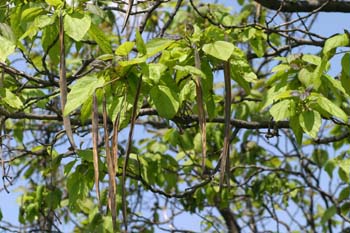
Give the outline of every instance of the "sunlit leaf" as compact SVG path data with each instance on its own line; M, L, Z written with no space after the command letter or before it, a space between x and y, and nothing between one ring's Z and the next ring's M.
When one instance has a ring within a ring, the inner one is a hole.
M321 58L318 56L309 54L305 54L302 56L302 60L314 65L320 65L321 61Z
M93 24L91 24L88 34L93 38L104 53L108 54L112 54L113 52L111 45L109 40L102 30L100 28Z
M339 202L343 200L348 199L350 196L350 188L349 186L344 188L343 188L339 194L338 199Z
M78 80L72 87L67 97L67 102L64 111L64 115L68 115L70 113L75 109L82 105L92 95L95 89L100 87L104 84L104 80L92 76L88 76Z
M133 48L135 44L135 42L127 41L125 42L118 47L117 48L115 52L116 55L125 56L126 56L130 53Z
M64 3L60 0L45 0L46 3L52 6L58 6Z
M150 95L155 106L160 116L170 119L174 117L176 114L179 108L179 100L178 93L168 87L163 85L158 85L160 86L155 86L151 89L150 94Z
M74 13L70 15L66 14L64 18L64 29L67 35L69 36L76 41L78 41L82 40L85 35L88 31L90 27L91 23L91 19L89 15L87 14Z
M345 75L350 76L350 53L345 53L343 57L342 58L341 63L342 67L342 71Z
M8 56L12 54L15 50L16 45L11 41L1 36L0 37L0 62L4 62L6 60Z
M138 30L136 32L136 46L139 54L142 55L146 55L147 53L147 51L146 46L142 37L142 36Z
M323 96L315 93L312 93L312 95L316 97L316 100L318 104L323 110L327 112L332 116L336 117L344 121L345 122L347 122L348 118L347 114L344 111L331 101Z
M333 49L335 48L349 45L349 39L348 35L344 33L345 34L339 34L332 37L326 40L323 50L323 54L327 54L328 53Z
M201 70L196 68L197 67L187 65L185 66L181 66L177 65L173 68L180 71L181 71L197 76L205 77L205 75Z
M290 115L290 109L289 111L290 104L290 100L284 100L272 105L272 106L269 111L270 113L273 117L275 121L279 121L287 119Z
M145 44L147 50L147 54L150 56L152 56L160 52L161 52L175 42L172 40L160 38L155 38L149 41Z
M321 117L319 113L315 111L303 111L299 116L300 125L306 134L307 133L310 137L315 138L316 138L320 128L322 120L321 121Z
M252 48L258 57L262 57L264 55L265 51L264 41L259 37L255 37L257 38L252 39L249 41Z
M205 44L202 49L205 53L210 55L221 60L227 61L231 56L234 50L235 46L231 43L224 41L216 41L216 42L208 44Z
M2 101L9 106L15 109L19 109L23 107L23 104L19 97L11 92L9 89L0 88L0 95L1 99L0 100Z

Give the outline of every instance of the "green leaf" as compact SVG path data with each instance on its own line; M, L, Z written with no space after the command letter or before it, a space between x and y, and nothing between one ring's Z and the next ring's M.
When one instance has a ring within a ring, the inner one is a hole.
M328 160L328 154L329 154L326 150L320 149L315 149L312 154L312 158L315 163L320 167L324 166L325 164Z
M290 69L291 69L290 65L288 64L282 63L272 68L271 72L275 73L280 72L280 71L284 73L288 71Z
M86 120L90 118L92 110L92 97L89 97L82 105L81 109L80 110L80 119L83 125L84 123L85 125Z
M145 55L147 54L147 50L143 39L142 36L138 30L136 30L136 46L138 51L140 55Z
M56 7L64 3L60 0L45 0L46 3L52 6L56 6Z
M180 102L182 102L186 100L194 100L195 98L196 89L195 84L194 82L190 82L186 84L181 88L179 95L180 99Z
M88 31L90 27L91 23L91 19L89 15L87 14L74 13L70 15L66 14L64 18L64 29L67 35L69 36L76 41L80 41L85 35Z
M342 67L341 77L340 78L341 84L345 90L348 95L350 95L350 53L345 53L341 61Z
M231 56L233 53L235 46L231 43L224 41L216 41L216 42L208 44L203 45L202 49L205 53L210 55L221 60L227 61Z
M58 30L56 26L57 25L51 25L44 28L42 34L42 40L41 40L44 51L48 51L49 57L52 60L50 60L52 63L57 65L59 62L59 43L55 43L53 46L53 42L57 39L58 34Z
M149 80L151 80L154 84L158 84L161 77L163 73L167 70L167 66L164 65L160 63L152 63L148 65L149 71L149 77L148 75Z
M179 99L178 94L175 90L171 89L167 86L161 85L157 86L155 86L151 89L150 94L150 96L160 116L169 119L173 118L176 114L179 108Z
M174 69L187 73L197 76L205 77L205 75L201 70L196 68L197 67L187 65L185 66L181 66L177 65L173 67L175 68Z
M313 73L308 70L309 69L303 68L298 72L298 80L302 83L304 87L309 87L313 86L313 80L309 77L312 77Z
M342 71L345 75L350 76L350 53L345 53L343 57L342 58L341 62L342 66Z
M12 54L15 50L16 45L11 41L7 39L4 37L0 36L0 62L4 62L10 54Z
M349 198L350 196L350 187L348 186L342 189L342 190L339 194L338 201L340 202L344 200Z
M15 16L17 17L21 20L26 22L30 22L34 20L37 16L44 14L45 14L46 10L41 7L33 7L31 8L25 9L22 13L21 17Z
M334 160L332 159L330 160L328 160L325 165L324 168L327 173L329 176L330 177L332 178L333 176L333 172L336 166L336 164Z
M112 54L113 52L111 45L109 40L105 34L100 28L93 24L92 23L88 32L89 36L91 36L96 42L104 53L108 54Z
M75 160L71 161L64 165L64 175L67 176L70 172L77 161L78 160Z
M77 204L78 200L82 200L86 198L90 189L92 188L93 180L93 171L86 166L88 165L82 164L81 164L76 167L75 171L68 176L67 181L67 188L69 196L69 207L73 209L77 207Z
M329 220L336 214L337 210L336 206L333 206L327 209L326 210L323 215L321 219L321 223L322 225L326 223Z
M125 61L119 61L119 65L124 66L122 67L129 66L137 64L143 63L147 61L147 57L146 55L144 56L135 58L131 60Z
M84 160L89 162L93 162L93 154L92 150L88 149L84 150L77 150L77 155Z
M250 71L250 66L248 70L246 66L248 66L247 65L245 61L241 60L237 60L231 59L231 67L230 71L231 75L231 78L238 83L239 86L243 88L246 92L248 94L250 93L251 89L249 81L255 81L255 74Z
M348 95L350 95L350 76L348 76L342 73L340 78L341 82L342 85Z
M118 47L115 52L116 55L125 56L127 56L131 51L135 44L135 42L125 41L127 42L125 42Z
M350 210L350 202L348 202L344 203L341 207L341 213L344 215L348 215L348 214Z
M39 30L55 23L57 17L53 16L44 15L40 15L36 17L33 23L29 26L27 30L20 38L20 40L26 38L27 36L31 39L37 34Z
M306 134L307 133L310 137L315 138L316 138L322 122L321 117L319 113L315 111L303 111L299 116L300 125Z
M83 4L87 7L85 8L94 15L96 15L100 17L101 18L105 18L107 14L108 13L104 11L99 5L92 2L91 3L87 2L86 2Z
M45 27L54 23L55 23L56 17L45 15L41 15L36 17L32 26L36 27L40 29L44 28Z
M23 104L19 97L11 92L9 89L1 88L0 89L0 95L1 99L0 100L7 104L9 106L15 109L19 109L23 107Z
M349 38L347 34L338 34L326 40L323 50L323 54L326 55L333 49L338 48L336 47L348 46L349 44Z
M66 116L85 102L92 95L96 88L102 87L104 83L104 79L99 79L95 77L91 76L87 76L78 80L72 87L67 97L67 102L64 111L64 115Z
M48 194L44 196L45 202L47 207L53 209L58 208L60 204L62 199L62 192L59 188L55 187L53 187Z
M279 121L287 119L290 115L290 111L289 109L291 100L287 100L289 99L285 100L284 100L277 103L272 106L269 111L272 116L273 117L275 121Z
M313 72L311 78L311 84L310 84L313 88L317 90L321 85L321 77L326 69L327 63L328 61L326 59L322 59L321 63L316 68Z
M256 37L250 40L249 41L250 44L253 50L256 54L258 57L262 57L263 56L265 52L264 42L261 37Z
M340 177L343 181L348 183L350 178L350 172L349 174L350 166L350 159L337 159L337 162L339 166L339 174L343 173Z
M348 95L346 91L342 85L342 83L338 80L334 78L327 74L326 74L322 76L322 79L323 85L329 86L329 88L333 88L331 90L333 89L333 91L338 92L338 91L342 93L343 95L348 97Z
M5 38L13 42L14 43L16 43L16 38L11 27L7 24L3 23L0 23L0 35L1 35Z
M318 56L309 54L305 54L302 56L302 60L309 63L317 66L321 64L321 58Z
M316 96L317 101L316 99L318 105L325 111L327 112L332 116L334 116L344 121L345 122L347 122L348 118L347 114L340 108L331 101L324 97L324 96L314 93L311 94L315 96Z
M172 44L175 42L172 40L160 38L156 38L147 42L145 46L146 46L148 56L152 56L160 52L161 52L167 48Z

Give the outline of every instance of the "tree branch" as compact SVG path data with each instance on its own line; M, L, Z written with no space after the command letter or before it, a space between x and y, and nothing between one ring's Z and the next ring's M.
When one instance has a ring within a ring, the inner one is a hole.
M227 207L225 208L218 208L218 209L220 213L224 219L229 233L237 233L241 232L241 230L235 219L234 213L228 208Z
M310 1L312 0L304 1L296 1L264 0L256 0L254 1L269 9L282 12L311 12L315 10L318 10L318 12L341 12L346 13L350 12L350 1L334 1L316 0Z

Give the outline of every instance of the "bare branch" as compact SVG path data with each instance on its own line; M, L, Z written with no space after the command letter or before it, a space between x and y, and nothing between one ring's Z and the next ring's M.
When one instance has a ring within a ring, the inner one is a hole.
M350 2L348 1L331 1L327 0L327 1L323 0L293 1L268 0L267 0L256 0L254 1L269 9L278 11L283 12L311 12L317 10L319 11L317 12L339 12L346 13L350 12Z

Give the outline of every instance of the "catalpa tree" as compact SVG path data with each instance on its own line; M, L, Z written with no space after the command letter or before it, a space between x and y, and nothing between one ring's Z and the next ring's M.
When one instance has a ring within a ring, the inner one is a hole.
M311 28L325 12L350 12L350 3L346 1L241 0L233 1L164 0L142 1L39 0L35 1L11 0L0 2L0 151L2 183L1 195L18 195L18 206L1 204L0 228L7 232L63 232L68 228L75 232L338 232L346 229L350 221L350 184L349 129L350 71L349 34L345 29L329 37ZM18 220L6 218L14 208L19 208ZM341 71L335 75L331 72L335 66Z

